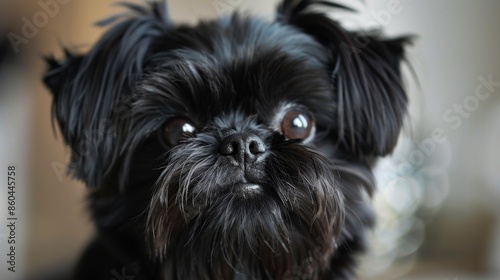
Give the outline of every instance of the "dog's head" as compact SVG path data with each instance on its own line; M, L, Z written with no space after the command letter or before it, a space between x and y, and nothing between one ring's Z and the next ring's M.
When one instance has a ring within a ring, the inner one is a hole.
M240 272L258 279L269 277L278 279L307 258L312 258L310 275L318 275L329 268L331 259L346 240L361 237L363 228L372 224L372 218L363 201L363 192L372 193L373 180L370 168L375 158L390 153L396 143L406 110L407 99L402 86L399 69L405 39L386 40L377 36L348 32L324 14L310 10L315 6L344 8L338 4L311 0L285 1L279 6L277 20L270 22L237 14L192 26L176 26L171 23L164 3L156 3L148 7L129 5L135 16L121 18L84 56L68 53L64 61L48 60L50 68L44 80L54 95L53 110L65 142L72 148L70 171L91 188L94 217L103 234L119 233L148 250L157 262L173 261L178 279L224 278Z

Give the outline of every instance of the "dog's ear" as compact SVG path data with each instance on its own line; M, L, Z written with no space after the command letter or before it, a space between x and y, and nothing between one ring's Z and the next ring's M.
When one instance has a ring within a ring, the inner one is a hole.
M339 146L343 151L356 156L364 155L369 156L384 156L392 151L397 141L407 109L407 98L402 82L400 71L400 63L404 56L404 45L409 43L411 38L405 37L389 40L383 39L378 36L346 31L338 22L331 19L323 13L311 10L311 8L328 7L351 10L349 8L333 2L314 0L284 0L278 7L278 22L294 26L303 32L313 37L325 47L329 56L330 64L328 68L331 74L335 97L338 106L335 121Z
M44 77L44 82L53 94L53 117L58 123L64 140L71 149L71 155L69 171L74 177L83 181L90 187L99 187L114 167L120 148L120 140L113 120L120 111L117 107L121 104L125 106L124 102L132 95L131 88L142 74L147 63L146 59L155 39L163 35L171 26L167 13L165 2L155 2L148 7L132 4L124 4L130 12L102 21L98 25L114 24L93 47L88 53L81 55L74 55L69 51L65 51L65 58L60 61L47 57L48 69Z

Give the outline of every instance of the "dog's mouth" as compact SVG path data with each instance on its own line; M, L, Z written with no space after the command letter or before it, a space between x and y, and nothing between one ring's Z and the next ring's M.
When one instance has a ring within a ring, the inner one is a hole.
M234 210L241 209L247 207L253 208L262 206L262 202L271 200L278 205L283 206L281 201L278 198L276 191L269 185L263 182L257 182L245 180L233 182L215 191L210 195L203 198L203 201L199 200L194 205L198 208L197 214L201 211L212 211L218 207L225 207L225 210L229 213ZM197 218L194 216L189 216L188 219Z
M263 194L264 190L262 185L254 183L242 182L234 185L233 186L231 191L238 197L245 199L249 199L257 197Z

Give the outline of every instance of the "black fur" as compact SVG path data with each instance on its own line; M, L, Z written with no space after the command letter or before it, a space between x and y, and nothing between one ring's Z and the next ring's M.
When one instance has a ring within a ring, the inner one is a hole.
M173 25L168 16L165 3L154 3L147 7L125 3L131 13L102 22L114 25L87 54L73 54L67 50L64 61L48 60L50 67L44 81L54 94L53 111L65 141L72 149L70 172L91 187L90 208L98 229L98 236L85 253L76 272L76 279L112 279L112 270L120 272L124 269L136 279L334 279L351 278L354 274L355 254L364 249L364 233L375 221L364 195L375 191L371 167L377 157L389 154L396 143L407 107L407 98L403 89L399 68L407 38L387 40L378 37L345 31L339 24L313 8L347 8L332 2L308 0L285 0L279 6L276 22L270 22L239 14L201 23L195 26ZM266 152L262 162L243 170L235 166L220 151L221 142L232 135L251 135L263 140ZM291 108L299 109L313 116L316 129L314 138L308 141L288 140L277 129L276 117ZM157 134L172 117L185 117L197 127L196 133L173 147L165 145ZM246 179L263 187L263 193L250 198L236 194L235 186Z
M13 49L9 41L7 36L1 31L4 31L0 29L0 74L4 74L2 72L8 67L6 66L11 66L13 61L15 57L15 54Z

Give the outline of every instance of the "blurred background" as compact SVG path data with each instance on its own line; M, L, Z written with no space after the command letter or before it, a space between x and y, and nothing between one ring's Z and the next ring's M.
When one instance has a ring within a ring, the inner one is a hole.
M355 1L339 1L357 9L359 13L331 12L348 28L359 29L383 28L386 36L413 34L418 37L408 51L409 66L404 67L411 100L410 112L404 133L393 155L380 161L376 169L379 190L373 200L379 216L378 227L371 232L369 253L361 259L360 279L500 279L500 147L500 70L500 16L500 1L490 0L377 0ZM88 49L104 31L92 24L121 10L110 0L0 0L0 270L0 279L31 279L70 268L93 233L93 227L85 210L85 187L65 176L65 166L70 155L51 126L50 113L51 96L40 82L45 67L41 55L53 54L61 57L61 46L83 50ZM235 10L242 10L271 20L277 1L235 0L170 0L170 13L175 22L194 23L200 19L210 19ZM7 166L16 166L16 272L8 271L9 250ZM47 13L46 4L56 3Z

